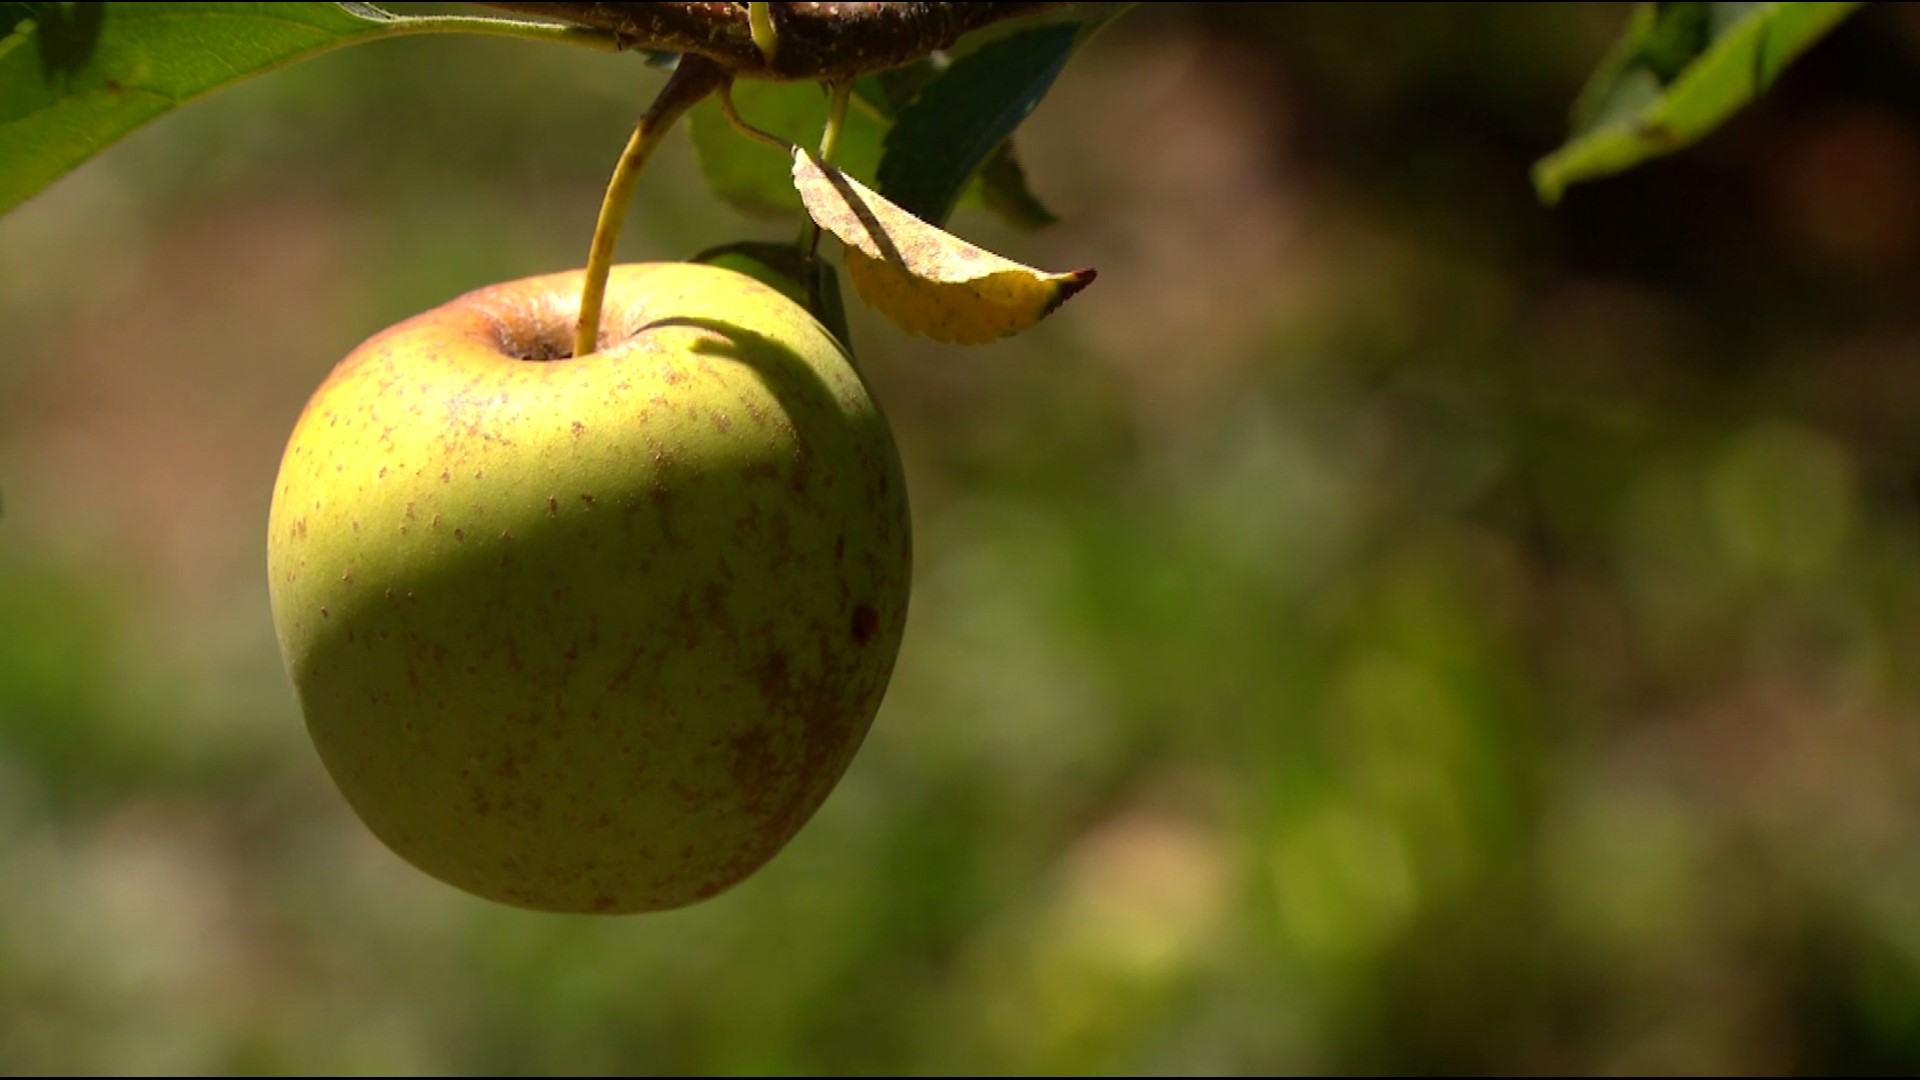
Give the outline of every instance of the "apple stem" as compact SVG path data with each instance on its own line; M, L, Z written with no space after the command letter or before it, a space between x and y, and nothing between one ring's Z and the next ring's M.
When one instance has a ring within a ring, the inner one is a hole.
M620 233L641 170L678 119L702 98L727 84L727 74L718 64L690 53L681 58L676 69L637 124L611 176L595 225L581 298L579 319L574 338L573 357L585 356L597 349L604 298Z

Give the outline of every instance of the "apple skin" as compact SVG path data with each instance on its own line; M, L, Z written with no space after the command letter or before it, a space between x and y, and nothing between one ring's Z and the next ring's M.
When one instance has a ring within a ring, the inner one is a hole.
M280 645L315 747L348 802L377 838L421 870L479 896L539 911L623 913L680 907L734 886L777 854L828 797L865 737L886 688L902 637L910 585L910 523L901 464L885 419L841 346L800 305L741 273L688 263L617 266L610 281L598 352L566 357L583 279L578 271L483 288L376 335L341 362L312 397L287 444L268 522L271 601Z

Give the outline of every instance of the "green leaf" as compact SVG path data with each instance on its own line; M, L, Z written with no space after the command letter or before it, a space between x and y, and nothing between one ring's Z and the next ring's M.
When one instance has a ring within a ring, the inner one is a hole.
M234 83L346 45L396 35L445 32L499 34L612 48L613 38L602 32L492 18L435 16L402 18L361 3L38 3L6 5L0 19L30 16L12 35L0 39L0 214L10 209L137 128L192 101Z
M139 4L32 5L37 24L0 45L0 212L13 206L142 124L231 82L385 29L384 20L327 3L143 3Z
M1680 3L1642 4L1636 11L1625 35L1592 77L1573 109L1572 136L1560 149L1534 166L1533 179L1541 199L1555 203L1570 184L1621 172L1645 160L1681 149L1706 135L1768 88L1791 62L1858 7L1860 3Z
M0 2L0 39L4 39L18 24L34 16L36 8L45 6L37 3L17 2Z
M1059 219L1037 197L1030 189L1025 172L1014 154L1013 145L1010 140L997 147L977 175L976 182L985 205L1015 227L1027 230L1035 230L1055 224Z
M956 61L922 88L887 135L877 179L886 198L931 224L944 224L973 176L1038 104L1083 38L1090 23L1065 22L1039 26L999 39Z
M851 335L837 275L825 259L811 259L791 243L743 241L708 249L687 260L735 270L774 288L805 308L839 341L850 357L854 354Z
M863 76L855 82L855 96L890 125L917 96L924 87L943 72L950 65L945 53L936 53L907 65Z
M688 127L702 171L713 191L727 202L752 215L765 217L800 216L803 208L791 178L790 156L732 129L716 98L710 97L691 110ZM733 86L734 101L744 120L793 144L818 147L830 109L827 95L818 84L742 80ZM849 173L871 179L879 162L881 142L887 121L864 97L849 109L836 158L837 165Z
M695 108L689 127L703 171L713 190L731 205L757 216L797 216L801 210L799 196L793 191L789 163L784 156L731 130L716 100ZM854 101L838 157L845 170L872 183L884 134L920 91L950 66L938 53L905 66L862 77L855 82ZM735 99L748 120L802 146L817 142L826 117L826 95L808 84L736 83ZM1008 143L997 149L963 194L960 205L985 205L1019 228L1036 229L1057 220L1032 193Z

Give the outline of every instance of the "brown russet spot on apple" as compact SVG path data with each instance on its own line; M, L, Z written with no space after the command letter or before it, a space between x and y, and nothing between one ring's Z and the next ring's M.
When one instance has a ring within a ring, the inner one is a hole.
M869 643L879 631L879 616L877 611L871 604L861 603L854 608L852 619L852 635L855 642L863 646Z

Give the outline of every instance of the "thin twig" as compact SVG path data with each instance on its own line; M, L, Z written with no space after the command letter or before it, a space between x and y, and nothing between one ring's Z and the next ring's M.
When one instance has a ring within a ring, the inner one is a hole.
M827 88L830 96L829 115L822 136L819 156L822 164L831 164L841 141L853 89L853 81L849 79L830 83ZM802 246L811 284L815 276L811 271L817 258L821 234L818 224L809 216L803 228Z
M624 46L706 56L738 78L823 81L849 78L906 64L950 46L966 33L1002 21L1066 6L1059 3L977 2L909 3L792 2L778 4L779 49L770 58L755 42L747 4L711 2L608 2L486 3L482 6L544 16L615 33Z
M829 116L823 133L819 156L823 163L831 163L837 151L843 131L853 88L853 80L836 80L828 85L830 97Z
M772 4L764 2L748 3L750 36L766 63L770 66L775 62L779 45L777 29L773 21Z
M730 81L718 87L718 99L725 117L736 130L749 137L766 144L786 155L791 155L794 149L793 144L746 121L739 112L732 96L732 85Z

